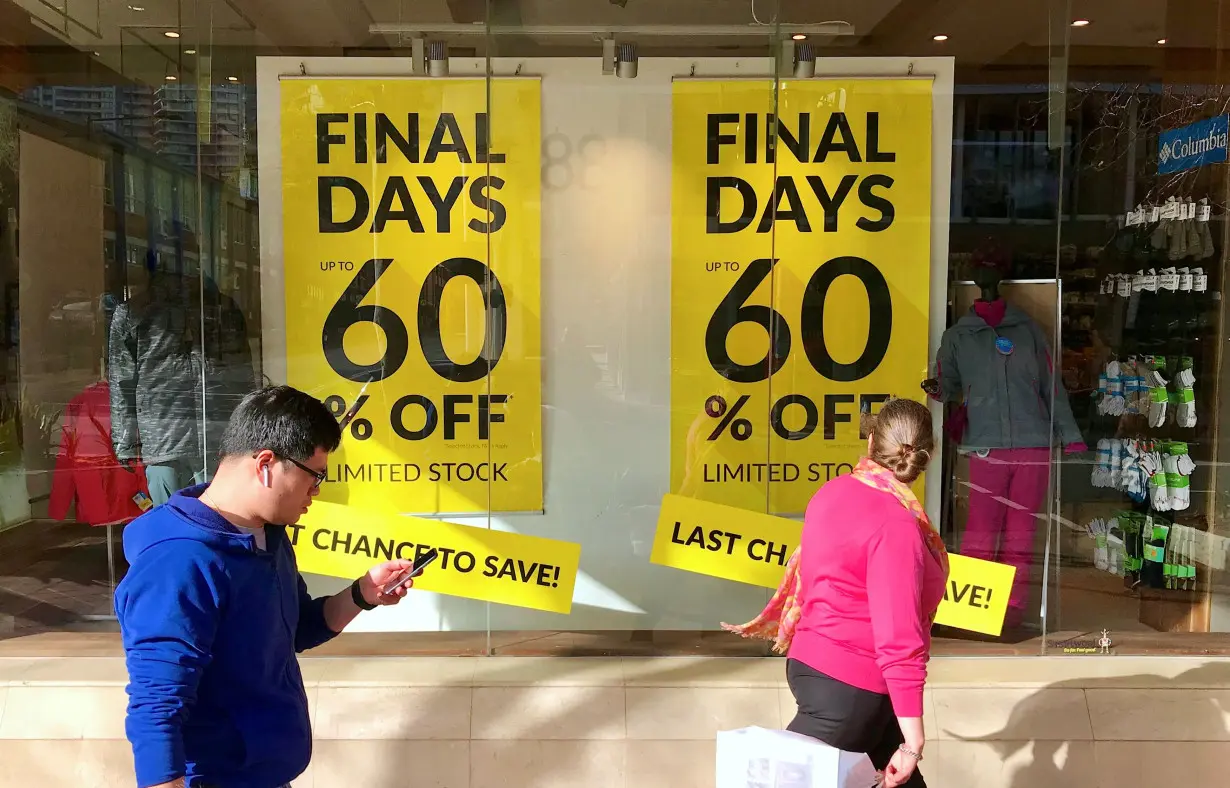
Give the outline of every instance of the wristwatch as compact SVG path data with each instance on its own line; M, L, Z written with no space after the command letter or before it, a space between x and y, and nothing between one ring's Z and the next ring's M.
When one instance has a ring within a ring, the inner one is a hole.
M360 584L360 580L356 579L350 586L351 597L356 606L365 611L373 610L378 606L368 603L361 592Z

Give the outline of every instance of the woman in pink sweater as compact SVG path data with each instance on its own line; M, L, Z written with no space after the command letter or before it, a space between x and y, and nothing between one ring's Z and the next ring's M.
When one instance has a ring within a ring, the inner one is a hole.
M926 788L917 766L925 746L922 709L932 621L943 596L949 566L944 546L908 485L915 481L929 463L933 440L930 412L922 403L894 398L866 422L869 434L867 452L852 473L827 482L814 496L807 509L800 547L788 565L786 579L765 612L751 624L727 628L745 636L772 638L778 651L788 653L787 677L799 709L788 729L847 751L867 752L876 768L884 771L886 787Z

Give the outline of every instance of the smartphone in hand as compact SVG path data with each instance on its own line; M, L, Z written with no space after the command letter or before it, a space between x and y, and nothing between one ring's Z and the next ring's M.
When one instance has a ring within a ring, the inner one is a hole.
M438 550L433 548L417 558L411 567L403 572L383 587L382 594L387 595L393 593L413 579L421 575L425 568L438 558Z

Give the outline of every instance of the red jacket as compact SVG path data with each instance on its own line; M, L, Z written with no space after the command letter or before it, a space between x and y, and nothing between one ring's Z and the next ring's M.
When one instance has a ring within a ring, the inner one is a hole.
M76 521L92 525L126 523L143 513L135 498L140 494L148 495L148 487L143 468L137 464L132 471L121 464L115 454L111 438L109 387L108 382L99 382L90 386L68 403L64 413L61 441L56 461L49 503L49 517L59 520L67 519L70 505L76 503Z

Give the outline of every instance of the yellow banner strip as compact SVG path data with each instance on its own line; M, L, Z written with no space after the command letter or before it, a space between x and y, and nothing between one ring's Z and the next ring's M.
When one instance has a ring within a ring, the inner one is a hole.
M663 497L651 559L655 564L776 590L783 578L783 568L800 541L803 525L787 519L674 495ZM936 619L937 624L995 635L1001 633L1015 572L1015 567L957 555L950 555L950 575Z
M325 502L316 502L300 524L288 528L300 571L344 578L358 577L379 563L395 559L413 560L434 547L441 555L414 583L414 588L458 597L565 614L570 613L581 549L579 544L422 518L377 513Z

